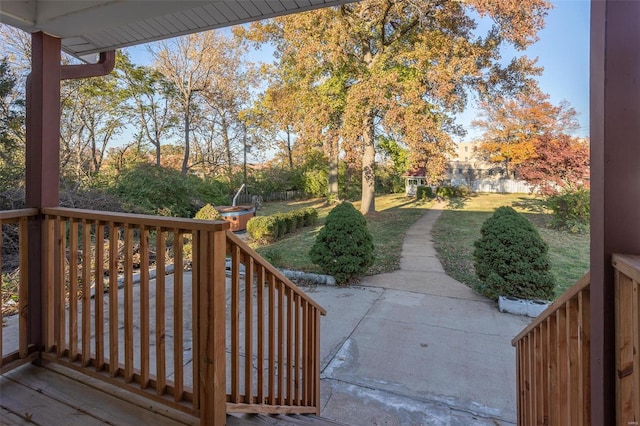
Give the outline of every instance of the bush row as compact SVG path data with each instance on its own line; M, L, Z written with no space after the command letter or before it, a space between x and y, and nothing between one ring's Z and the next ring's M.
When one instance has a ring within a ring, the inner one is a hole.
M247 231L252 239L264 241L268 242L273 241L289 233L298 228L313 225L317 222L318 215L317 210L311 207L295 210L285 213L277 213L272 215L255 217L250 220L247 225Z

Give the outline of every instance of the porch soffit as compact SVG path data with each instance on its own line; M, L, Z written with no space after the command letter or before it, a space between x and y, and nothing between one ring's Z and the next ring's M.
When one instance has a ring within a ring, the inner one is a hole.
M78 1L56 0L0 0L0 22L31 32L41 31L61 39L62 47L65 52L78 57L192 33L235 25L278 16L348 3L355 0L219 0L207 1L129 0L88 0Z

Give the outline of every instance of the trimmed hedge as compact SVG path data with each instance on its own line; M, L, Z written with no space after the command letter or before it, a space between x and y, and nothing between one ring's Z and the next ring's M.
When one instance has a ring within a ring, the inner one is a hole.
M318 215L317 211L311 207L295 210L285 213L278 213L267 216L258 216L250 219L247 225L247 231L252 239L260 241L271 242L299 228L306 226L311 226L317 224Z
M481 238L474 242L475 250L473 254L475 270L478 277L483 283L478 289L481 293L490 298L497 299L499 295L515 297L523 299L539 299L550 300L554 293L555 281L550 272L550 262L548 254L548 247L535 228L524 216L510 207L499 207L495 213L484 222L481 228Z

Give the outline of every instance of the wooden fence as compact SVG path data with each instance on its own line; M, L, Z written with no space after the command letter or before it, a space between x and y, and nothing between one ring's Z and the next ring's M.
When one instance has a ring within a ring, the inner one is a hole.
M320 413L320 318L324 310L228 229L227 222L146 216L59 208L46 208L42 210L44 235L43 331L44 351L36 355L121 387L200 418L200 424L224 424L227 412L260 413ZM19 349L3 357L1 366L5 372L18 361L29 360L27 333L27 227L27 219L38 214L37 209L0 213L0 225L19 223L21 263ZM164 271L171 261L174 274L165 276ZM231 263L230 271L225 270L228 257ZM156 273L148 268L154 263Z
M254 202L254 197L256 196L261 197L261 202L284 201L288 201L296 199L306 198L307 194L303 191L283 191L279 192L275 192L267 194L251 194L243 193L239 194L236 200L236 205L252 205Z

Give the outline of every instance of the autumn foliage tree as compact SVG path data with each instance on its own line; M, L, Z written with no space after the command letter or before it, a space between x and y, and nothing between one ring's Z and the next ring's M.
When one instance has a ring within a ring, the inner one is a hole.
M410 150L412 162L431 162L444 171L442 160L451 148L453 135L463 132L453 117L465 108L469 88L485 96L520 88L524 76L536 71L533 62L524 57L516 58L505 67L500 60L500 47L508 43L521 50L536 40L536 32L543 27L545 15L551 4L546 0L529 0L516 2L497 0L440 1L432 0L365 0L337 7L281 17L253 25L248 35L254 41L269 42L275 47L280 66L286 70L289 78L283 82L303 96L292 96L290 100L298 99L303 119L297 124L300 131L313 126L317 133L339 140L347 154L358 158L362 171L362 213L375 212L375 141L379 134L393 135ZM476 16L491 20L492 26L484 35L479 32Z
M548 95L544 93L535 85L531 85L524 90L519 92L513 96L498 96L490 101L486 100L480 103L480 118L471 124L483 131L479 148L480 155L491 162L503 164L508 176L516 170L521 163L537 158L536 147L537 142L542 136L553 139L569 133L577 128L576 111L565 102L555 105L550 102Z
M545 195L550 195L560 190L569 191L589 187L589 167L590 163L589 146L587 142L563 134L556 137L550 134L546 134L534 141L534 155L521 162L517 168L519 177L538 188L539 192Z

